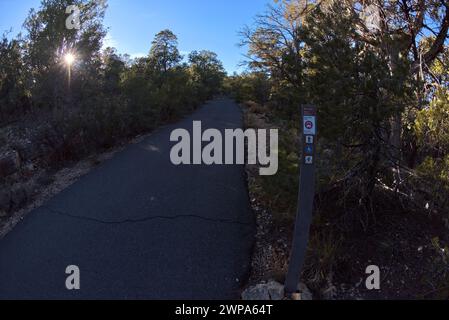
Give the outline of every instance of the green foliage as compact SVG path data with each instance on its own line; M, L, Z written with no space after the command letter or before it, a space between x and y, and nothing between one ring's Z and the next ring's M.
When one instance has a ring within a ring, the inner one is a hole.
M187 63L182 63L182 57L179 53L176 34L169 30L164 30L156 34L147 57L131 60L125 55L118 54L115 48L102 49L106 29L102 26L106 8L105 1L87 0L42 0L39 10L31 10L24 24L26 33L24 38L9 40L4 36L0 43L0 109L2 116L11 117L15 112L20 117L26 110L47 115L50 125L41 133L43 142L50 151L50 161L58 164L67 159L77 159L99 148L111 147L118 140L150 130L164 123L170 122L191 111L200 104L220 92L225 73L222 64L215 53L208 51L192 52ZM70 5L77 5L81 11L81 25L79 30L66 28L66 8ZM73 64L66 63L67 53L75 57Z
M0 41L0 123L6 120L8 115L14 115L25 112L30 108L29 94L26 88L26 81L27 81L23 62L21 42L18 40L8 40L5 33Z
M277 174L272 176L261 177L261 181L262 189L260 193L264 196L265 204L275 213L275 218L278 223L284 223L293 224L296 212L299 181L299 169L298 154L299 146L295 138L294 130L287 127L287 131L281 130L279 145L279 168Z
M416 168L417 175L413 181L417 197L421 195L429 213L436 215L442 218L447 227L449 227L449 154L442 157L436 158L429 156Z
M388 167L394 162L389 139L392 131L391 120L410 98L411 94L408 88L407 61L400 61L394 71L390 68L389 57L372 48L370 44L358 39L357 30L358 16L353 12L345 9L345 4L334 2L325 8L320 6L310 7L306 14L295 1L285 2L258 17L254 28L243 31L244 43L249 46L250 66L254 69L253 73L228 79L227 84L239 99L255 101L269 106L272 121L277 125L291 129L286 131L298 135L300 104L311 103L318 107L319 123L319 185L323 190L336 183L343 185L346 193L351 193L360 207L360 211L371 210L371 197L378 179L389 177ZM298 162L298 143L287 143L280 151L282 168L293 168ZM281 186L285 181L290 181L287 174L278 174L278 178L269 185ZM291 196L292 203L289 207L295 207L296 197ZM255 81L265 77L265 82ZM265 88L263 83L271 84ZM266 96L261 98L263 90Z
M449 213L448 152L449 148L448 52L444 44L449 25L449 8L433 1L425 1L379 2L371 10L379 10L379 23L369 26L362 12L372 1L317 1L281 0L257 17L252 27L245 28L242 33L242 44L248 48L248 73L241 75L235 75L226 79L224 88L240 101L254 101L264 105L258 109L267 111L260 116L269 121L271 126L280 129L279 170L276 176L259 178L256 193L282 226L290 225L296 214L298 165L301 156L299 145L301 104L315 104L318 109L317 183L315 219L312 227L311 244L305 275L309 281L322 287L332 276L335 263L343 261L338 256L340 243L348 249L351 235L374 230L373 226L387 213L420 210L442 219L449 227ZM424 21L432 21L433 36L423 36ZM256 79L266 78L265 82L257 83ZM409 169L404 163L406 159L410 165Z
M216 54L210 51L199 51L201 52L194 51L189 55L190 71L192 80L195 85L195 89L197 96L201 99L207 99L214 95L220 93L226 73L221 62Z
M72 80L73 89L83 88L83 95L94 95L98 89L97 72L101 64L100 51L106 31L102 24L106 8L99 1L89 0L79 0L75 1L65 0L43 0L38 11L32 9L24 24L26 30L25 49L24 59L29 69L28 76L34 104L44 107L50 106L54 109L60 109L67 103L66 98L68 93L67 78L67 65L64 59L65 55L70 53L76 56L76 75ZM81 30L66 28L66 21L67 17L66 8L70 5L77 5L81 11Z
M125 71L126 65L122 57L119 56L114 48L107 48L103 53L102 57L103 59L103 74L104 84L103 84L105 92L112 94L120 94L121 76Z
M175 34L170 30L166 29L158 33L152 43L152 46L150 52L150 63L155 72L166 73L170 69L178 65L182 58L177 48L178 44L177 38Z
M271 89L271 81L265 73L261 72L254 72L252 73L237 75L230 76L225 79L223 87L225 92L230 95L239 102L251 100L255 102L261 104L266 104L269 100Z
M416 134L419 147L419 156L424 159L417 168L418 180L414 183L421 189L421 193L425 193L425 199L431 212L438 212L445 220L449 227L449 144L449 93L447 88L438 87L428 108L419 111L416 117L414 128L414 133Z
M448 89L440 87L437 90L434 97L431 102L429 107L418 112L415 122L415 131L422 148L431 153L435 157L441 157L447 154L449 149L449 93Z
M391 157L389 136L392 131L391 120L397 112L407 102L409 92L403 85L407 76L402 72L407 68L398 68L392 74L389 64L388 58L372 50L367 43L355 39L357 17L346 11L336 2L330 10L324 12L318 7L308 17L303 32L303 37L307 50L304 56L308 64L305 86L309 102L319 106L320 134L323 148L330 150L342 150L340 155L334 154L334 160L341 167L339 179L345 179L349 173L354 179L345 182L358 196L363 204L368 204L378 178L387 173L387 169L394 160Z

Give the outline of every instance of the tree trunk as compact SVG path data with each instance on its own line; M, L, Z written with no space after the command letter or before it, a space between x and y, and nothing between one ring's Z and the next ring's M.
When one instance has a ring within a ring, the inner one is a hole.
M393 159L395 163L399 163L401 159L402 153L402 113L400 110L396 110L398 111L394 114L392 121L392 130L390 140L390 144L393 149L393 153L392 154L394 158L395 159Z
M401 148L402 150L402 108L398 105L396 110L391 121L391 132L390 139L389 143L392 148L392 153L393 161L395 165L399 165L402 155ZM393 43L388 46L388 52L390 60L390 65L391 75L394 76L397 68L399 57L399 49Z

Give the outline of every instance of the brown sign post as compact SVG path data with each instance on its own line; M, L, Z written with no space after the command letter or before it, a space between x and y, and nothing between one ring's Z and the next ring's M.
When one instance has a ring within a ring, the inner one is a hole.
M285 289L286 293L290 295L298 291L298 286L303 267L308 245L310 227L312 220L313 205L315 192L315 173L317 133L317 111L315 106L309 105L302 105L302 131L303 135L302 144L302 156L300 170L300 180L298 204L298 209L295 227L292 249L288 273L286 278Z

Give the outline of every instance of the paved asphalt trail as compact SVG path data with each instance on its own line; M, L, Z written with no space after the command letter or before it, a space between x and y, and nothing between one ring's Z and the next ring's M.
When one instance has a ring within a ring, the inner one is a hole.
M243 166L172 166L169 156L172 145L168 138L173 129L182 128L192 131L192 121L201 120L204 128L237 128L242 126L242 114L234 102L224 99L210 102L191 116L173 125L163 127L139 144L132 145L82 178L76 183L30 214L8 235L0 241L0 299L238 299L242 283L248 275L256 222L250 211ZM78 265L81 271L81 291L69 291L65 289L66 269L70 265Z

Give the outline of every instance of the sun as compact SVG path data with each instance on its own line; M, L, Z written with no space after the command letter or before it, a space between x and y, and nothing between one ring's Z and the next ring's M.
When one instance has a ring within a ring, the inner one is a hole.
M67 65L71 66L75 61L76 57L72 54L71 53L67 53L64 57L64 59Z

